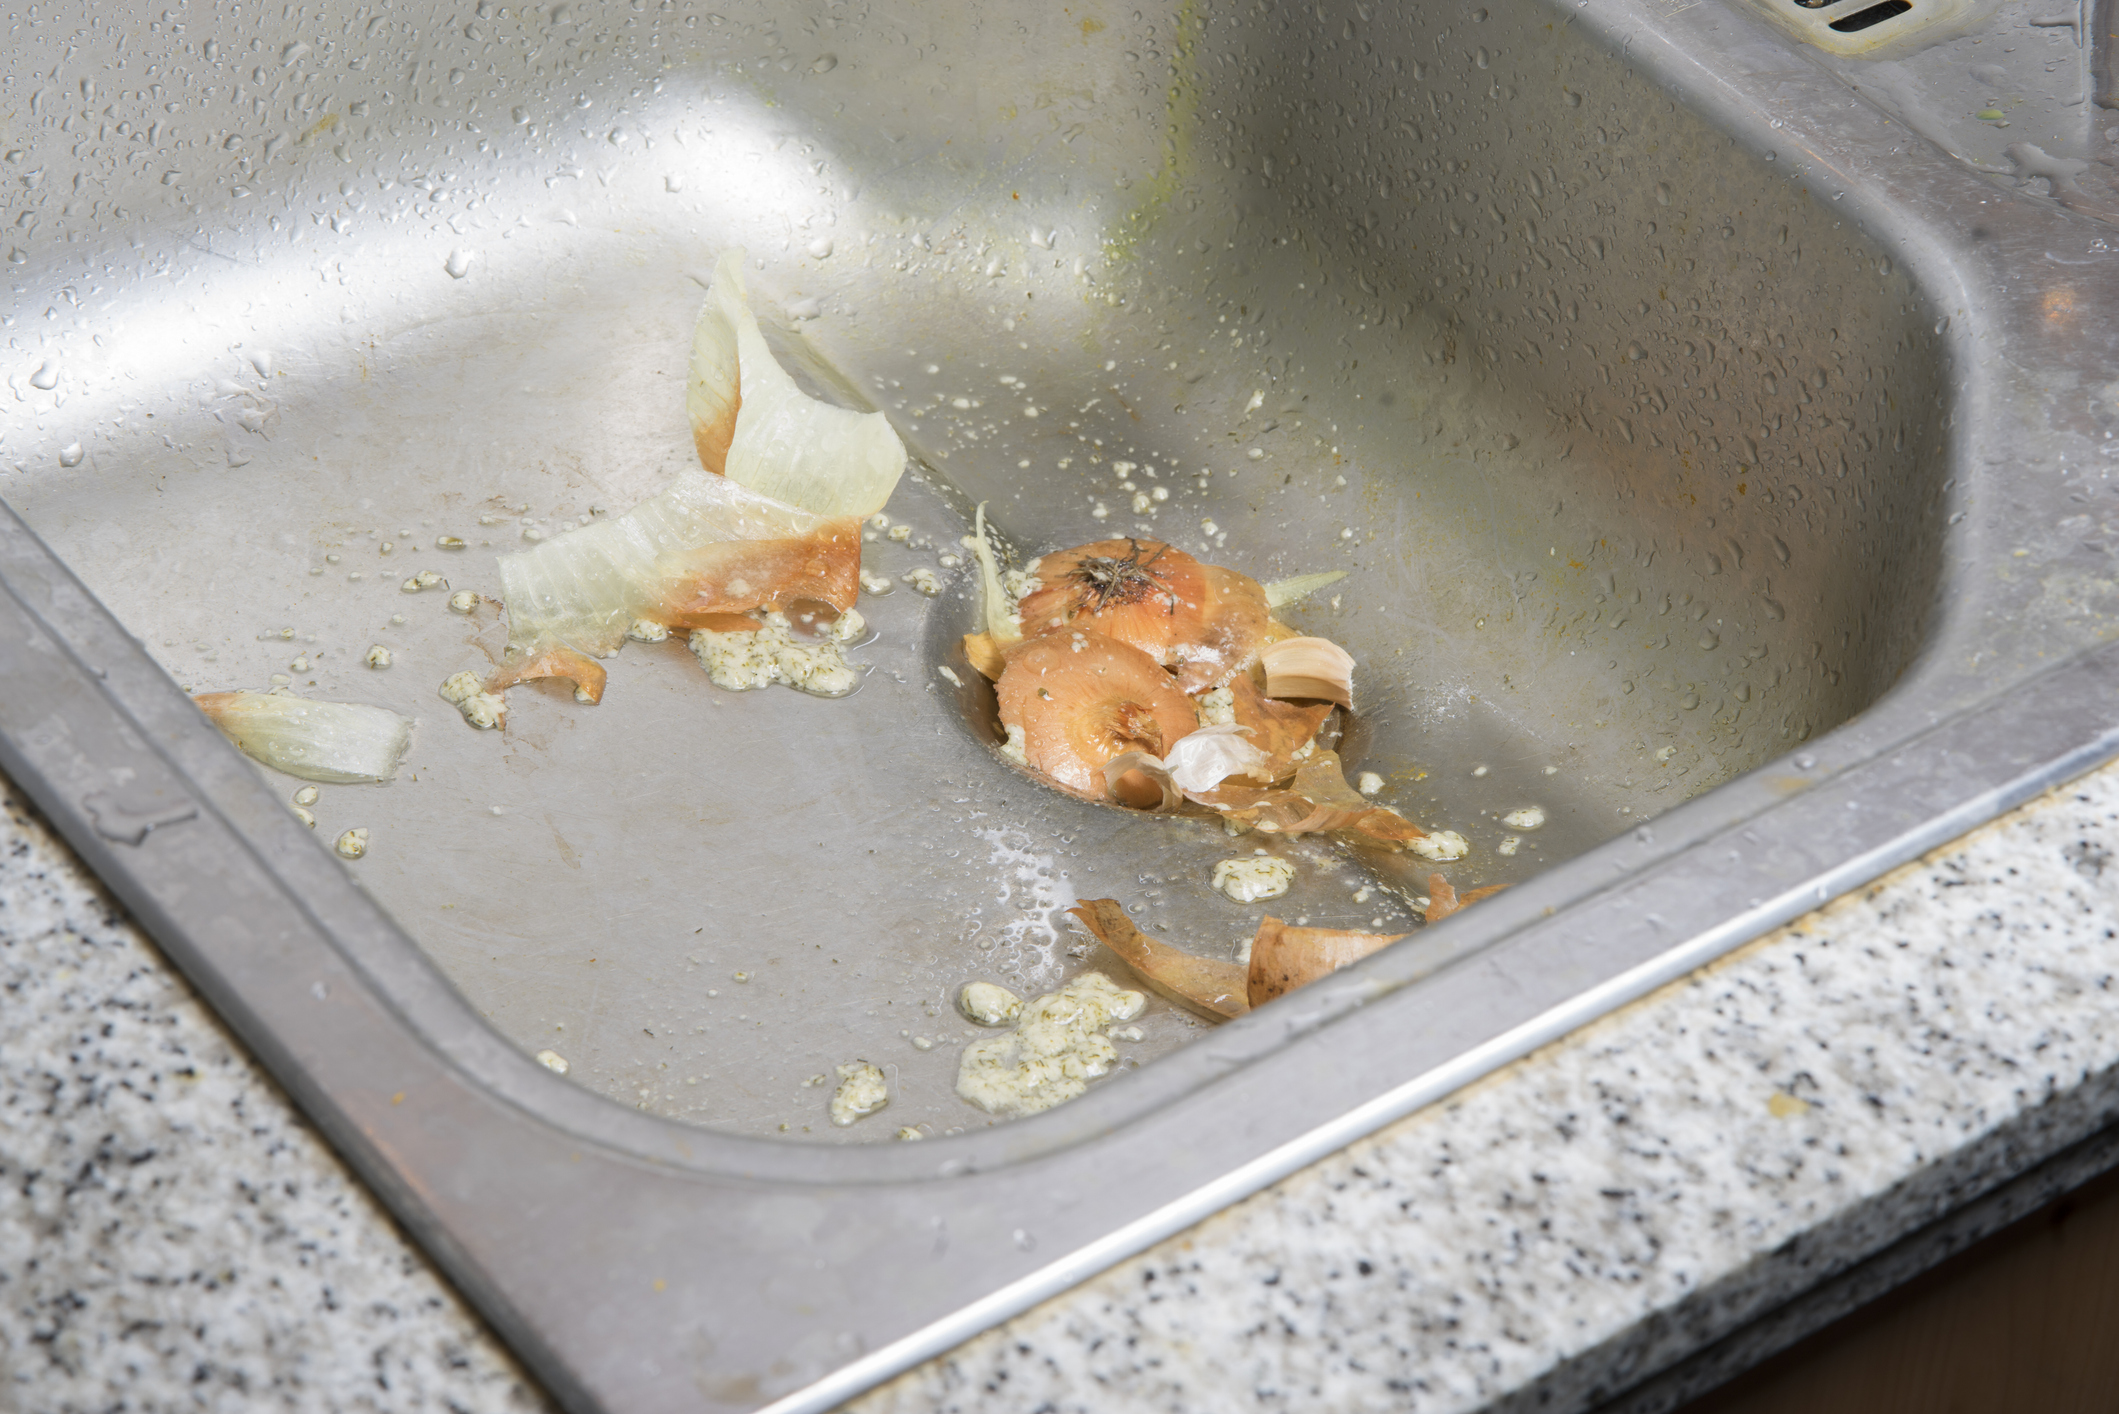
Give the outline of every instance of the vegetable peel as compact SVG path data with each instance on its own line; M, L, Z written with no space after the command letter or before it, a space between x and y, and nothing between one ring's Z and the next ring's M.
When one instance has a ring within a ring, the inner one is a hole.
M1254 938L1246 982L1248 1003L1255 1008L1368 956L1407 935L1374 933L1292 926L1267 915Z
M1352 677L1355 661L1345 649L1327 639L1316 637L1291 637L1265 646L1259 655L1266 679L1265 691L1269 697L1281 699L1314 699L1331 701L1352 711Z
M1212 1020L1227 1020L1249 1011L1246 970L1238 964L1198 957L1142 934L1115 899L1091 899L1067 910L1159 995Z
M257 761L301 779L330 784L385 782L392 779L409 742L410 721L387 709L363 704L335 703L280 693L233 692L199 694L192 700L236 747Z
M1428 880L1430 900L1425 916L1428 923L1436 923L1485 898L1491 897L1509 886L1505 884L1485 886L1458 894L1448 880L1438 873L1431 873Z

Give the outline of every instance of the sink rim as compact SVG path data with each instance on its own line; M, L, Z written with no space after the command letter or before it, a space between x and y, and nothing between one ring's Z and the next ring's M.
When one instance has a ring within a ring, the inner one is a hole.
M1347 1048L1348 1035L1414 1018L1436 989L1479 974L1513 983L1506 969L1564 923L1664 895L1708 895L1696 914L1647 912L1653 951L1608 945L1596 984L1520 1019L1482 1018L1486 1039L1392 1084L1375 1077L1397 1052L1377 1051L1347 1088L1375 1091L1320 1126L1297 1114L1254 1122L1207 1183L1165 1159L1127 1212L1059 1212L1060 1255L1039 1259L1018 1240L1015 1255L973 1269L981 1294L769 1405L775 1410L822 1409L1804 912L2119 752L2119 729L2092 707L2119 669L2119 648L2081 648L2036 675L1978 683L1955 662L1984 631L1963 577L1996 558L1966 548L1996 522L1955 529L1941 598L1917 661L1866 711L1798 749L1822 764L1789 772L1783 759L1723 785L1443 926L1434 941L1461 944L1461 959L1406 988L1407 958L1386 953L1063 1108L990 1131L903 1145L846 1149L725 1134L637 1113L552 1077L485 1026L411 944L309 840L140 648L17 520L0 525L0 612L20 627L0 635L0 665L67 663L46 692L0 706L0 760L361 1171L572 1407L625 1407L624 1386L587 1358L590 1327L561 1334L458 1194L460 1139L431 1129L464 1115L508 1131L544 1164L571 1150L611 1182L761 1204L814 1201L838 1220L881 1195L903 1212L987 1203L991 1230L1003 1236L1054 1175L1125 1144L1136 1126L1198 1112L1268 1065L1285 1102L1315 1092L1287 1075ZM196 935L173 861L189 826L177 821L124 854L82 807L80 744L100 731L115 760L164 777L242 843L261 889L282 895L310 924L274 941L321 978L313 1001L358 1006L358 1034L415 1041L426 1053L404 1062L445 1099L401 1110L390 1089L352 1084L342 1064L288 1039L306 989L265 978L244 942ZM1977 183L1933 153L1893 154L1865 109L1854 130L1816 141L1818 172L1854 171L1885 152L1898 165L1879 190L1849 181L1846 204L1946 307L1965 311L1949 328L1948 361L1959 377L1948 458L1954 518L1970 513L1986 459L2010 436L2010 378L2069 366L2008 318L2004 293L1981 287L1966 251L1944 241L1940 220ZM1843 97L1825 76L1730 77L1746 55L1787 56L1737 15L1696 10L1665 17L1650 0L1595 0L1568 18L1600 30L1605 47L1644 64L1709 122L1764 148L1766 91ZM1747 830L1770 821L1834 864L1779 854L1677 877ZM1863 802L1869 779L1892 780L1891 758L1925 762L1952 806L1908 812L1905 797ZM2080 228L2075 219L2019 202L1995 218L2025 252ZM53 737L37 709L62 702L104 713ZM2107 261L2093 307L2119 309L2119 279ZM1699 61L1714 33L1723 65ZM780 1235L782 1255L808 1248Z

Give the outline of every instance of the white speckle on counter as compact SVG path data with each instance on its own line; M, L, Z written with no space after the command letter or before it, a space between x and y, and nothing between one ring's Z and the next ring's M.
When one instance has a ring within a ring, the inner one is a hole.
M1217 862L1213 867L1209 883L1235 902L1244 903L1280 897L1287 893L1296 873L1296 865L1291 861L1268 855L1227 859Z
M465 670L447 679L437 691L444 700L459 708L465 720L474 727L484 731L505 725L506 705L503 695L485 692L481 681L473 671Z
M558 1074L565 1075L570 1071L569 1062L556 1051L549 1049L541 1049L535 1055L535 1059L548 1069Z
M1022 1006L1014 1031L967 1044L960 1062L956 1093L991 1113L1016 1117L1037 1113L1085 1093L1090 1080L1108 1073L1117 1058L1116 1048L1103 1032L1109 1025L1139 1017L1147 1001L1143 994L1121 989L1101 973L1088 971L1054 992L1037 998Z
M356 827L345 831L335 840L334 849L339 855L350 860L355 860L363 857L367 851L369 843L369 829Z
M1469 851L1468 841L1459 833L1447 830L1438 830L1410 842L1406 847L1413 853L1428 860L1438 862L1449 862L1463 858Z
M829 1102L829 1114L832 1125L845 1127L884 1108L890 1102L887 1083L881 1070L864 1059L835 1067L839 1082Z
M1546 821L1546 813L1541 807L1529 806L1510 811L1502 817L1502 823L1514 830L1529 832L1539 829Z
M990 1027L1008 1025L1016 1020L1023 1006L1022 998L1008 989L993 983L977 981L966 984L957 995L956 1004L961 1015L977 1024Z

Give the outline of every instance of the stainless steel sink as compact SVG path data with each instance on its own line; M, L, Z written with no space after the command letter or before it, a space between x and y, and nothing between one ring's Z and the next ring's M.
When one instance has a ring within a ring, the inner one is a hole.
M1768 0L1447 6L658 5L329 6L284 16L46 6L21 27L4 106L9 291L0 545L0 758L570 1408L822 1408L2118 751L2112 703L2119 260L2109 249L2096 25L1972 11L1859 58L1824 54L1769 23ZM1117 1074L1071 1105L1004 1126L955 1098L955 988L978 977L1041 990L1089 967L1126 975L1062 917L1075 898L1114 895L1172 942L1233 957L1261 914L1206 889L1212 862L1258 841L1060 798L995 754L991 697L956 647L974 612L961 539L979 502L1019 557L1109 534L1150 534L1261 578L1346 569L1296 617L1356 653L1362 702L1342 748L1408 814L1471 839L1453 881L1517 887L1446 924L1420 925L1426 861L1311 842L1266 841L1300 866L1283 915L1413 935L1364 964L1213 1032L1158 1002ZM719 692L676 645L627 647L601 707L523 688L504 735L473 733L434 694L505 632L398 586L421 569L493 594L495 554L642 500L685 463L683 361L706 270L738 245L781 358L823 396L889 412L915 457L868 563L899 587L870 601L865 686L848 701ZM234 753L180 691L267 684L417 716L400 781L325 790L315 836L286 807L293 786ZM892 1107L838 1131L814 1078L857 1056L887 1065ZM344 866L328 842L358 824L371 852ZM1500 818L1530 804L1550 822L1528 835Z

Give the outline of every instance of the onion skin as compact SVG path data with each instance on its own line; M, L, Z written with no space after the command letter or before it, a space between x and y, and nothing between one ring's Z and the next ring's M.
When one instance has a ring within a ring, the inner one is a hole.
M562 644L540 645L528 653L515 655L482 685L487 692L498 693L517 683L546 678L561 678L573 682L578 699L592 704L600 702L607 680L607 671L592 658Z
M1266 696L1259 691L1250 672L1237 675L1227 685L1234 699L1234 719L1237 724L1251 729L1250 739L1268 759L1263 780L1270 782L1285 780L1298 768L1293 755L1314 739L1333 709L1330 703L1297 704Z
M1103 765L1125 751L1139 749L1157 757L1197 727L1196 712L1163 669L1138 648L1094 633L1064 632L1028 640L1011 653L996 689L1002 726L1022 729L1027 766L1064 788L1091 799L1139 797L1143 804L1159 803L1163 793L1152 781L1121 778L1118 790L1106 792Z
M1250 1006L1257 1007L1368 956L1407 934L1386 935L1344 930L1303 928L1288 925L1269 915L1263 921L1254 939L1247 977L1247 995Z
M409 742L410 722L388 709L361 704L335 703L285 694L236 691L199 694L192 699L234 746L261 763L298 778L327 784L378 783L392 779Z
M1290 834L1335 832L1360 835L1379 842L1399 845L1426 837L1427 832L1400 815L1359 795L1345 780L1338 754L1320 749L1298 768L1291 784L1285 787L1255 788L1228 785L1199 797L1202 803L1265 832Z
M1446 878L1438 873L1430 873L1428 881L1430 900L1425 916L1428 923L1436 923L1485 898L1490 897L1506 888L1506 884L1486 886L1468 891L1460 896Z
M1110 950L1124 961L1152 991L1210 1020L1227 1020L1243 1014L1250 1009L1245 969L1232 962L1219 962L1189 954L1142 934L1114 899L1085 900L1069 911Z
M1205 592L1197 630L1191 639L1179 647L1170 661L1177 664L1180 686L1190 695L1225 686L1258 662L1262 651L1274 641L1292 636L1293 632L1273 619L1262 586L1248 576L1217 566L1202 566Z
M806 536L786 539L714 542L663 557L656 565L664 598L639 616L672 628L709 627L708 616L785 609L797 600L820 601L843 613L854 606L859 594L860 521L838 516Z
M1330 640L1314 637L1291 637L1268 645L1262 650L1261 660L1265 673L1267 695L1277 698L1304 698L1326 700L1352 710L1352 675L1355 664L1351 655Z
M1176 661L1179 648L1202 632L1206 568L1190 555L1158 540L1116 539L1087 544L1039 557L1039 587L1017 603L1017 614L1024 637L1032 639L1056 632L1084 630L1126 643L1163 665Z

